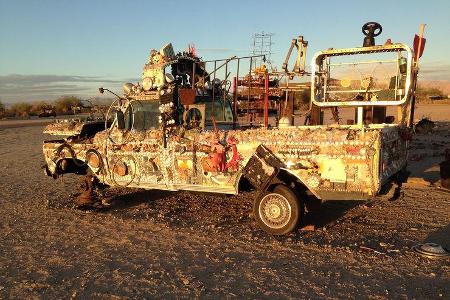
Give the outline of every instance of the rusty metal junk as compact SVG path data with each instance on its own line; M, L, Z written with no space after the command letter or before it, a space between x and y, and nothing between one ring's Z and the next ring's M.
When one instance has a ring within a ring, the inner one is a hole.
M98 202L98 198L94 190L97 179L93 176L89 175L85 177L84 177L81 183L84 189L84 191L80 194L76 200L76 205L79 207L85 207L92 206Z
M423 243L425 244L420 244L413 247L412 249L416 252L425 257L434 259L443 258L449 258L450 256L450 252L446 249L441 246L441 245L433 243Z
M435 125L435 123L427 118L422 118L415 126L414 128L416 133L423 134L431 133Z

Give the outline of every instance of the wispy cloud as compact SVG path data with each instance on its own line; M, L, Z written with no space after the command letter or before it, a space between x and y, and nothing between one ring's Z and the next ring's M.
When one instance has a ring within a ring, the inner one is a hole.
M121 80L113 80L95 76L56 75L33 75L12 74L0 76L0 99L5 102L29 101L45 99L51 100L59 96L68 94L72 95L83 96L89 95L89 93L95 93L97 87L101 85L108 85L111 87L118 87L125 81Z
M249 52L249 49L241 49L223 48L198 48L197 51L202 52Z
M38 93L48 93L67 92L71 92L81 90L86 90L90 89L90 88L77 85L73 84L52 84L54 85L31 86L22 86L19 88L16 86L10 85L12 86L4 86L0 87L0 95L18 95Z
M45 84L59 82L105 82L116 83L121 81L104 79L100 77L96 76L84 76L62 75L29 75L13 74L8 75L0 76L0 86L7 84L32 85L41 84Z
M420 72L419 74L424 78L428 80L450 80L450 64L443 62L433 62L429 63L423 63L420 67Z

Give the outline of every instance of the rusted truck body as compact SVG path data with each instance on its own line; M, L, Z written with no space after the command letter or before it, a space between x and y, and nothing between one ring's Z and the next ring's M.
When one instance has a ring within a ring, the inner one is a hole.
M406 44L389 45L320 51L312 59L311 92L311 124L306 126L239 127L235 121L236 115L225 100L218 105L204 100L213 93L221 92L220 99L227 91L214 83L197 58L173 54L171 50L154 51L144 69L142 86L127 85L123 96L112 104L109 114L111 122L99 123L65 122L51 124L45 129L46 133L69 136L55 140L45 140L43 147L47 175L55 177L65 173L89 174L106 186L127 187L176 191L183 190L229 194L239 194L246 182L259 192L254 204L254 215L261 228L272 234L285 234L292 231L302 220L305 198L311 195L323 200L357 200L367 199L377 194L383 185L406 166L408 138L408 114L414 76L412 51ZM334 66L331 61L336 58L344 58L343 66L382 65L384 61L393 66L391 71L380 80L362 70L356 79L341 71L332 76ZM343 119L337 118L329 125L323 114L328 110L335 112L343 108L352 110L352 119L341 125ZM390 107L395 107L397 115L393 117L387 116ZM364 57L364 61L351 61L356 57ZM387 54L392 54L394 58L380 59ZM166 73L168 67L172 67L172 73ZM195 74L204 79L196 81Z

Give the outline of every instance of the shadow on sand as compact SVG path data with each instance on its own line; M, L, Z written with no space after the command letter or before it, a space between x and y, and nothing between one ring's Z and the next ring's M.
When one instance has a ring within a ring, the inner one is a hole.
M444 151L449 148L450 138L449 130L450 126L450 122L435 122L435 128L431 133L416 134L411 142L411 146L408 164L408 168L411 172L411 177L420 178L431 185L437 184L440 180L439 164L444 160Z
M125 210L139 205L145 203L152 201L156 201L170 196L176 192L165 191L161 190L137 190L137 191L129 193L113 196L111 199L112 204L111 209L114 210Z
M427 242L439 244L443 247L449 249L450 249L450 224L448 224L448 225L430 233L427 237L424 242Z

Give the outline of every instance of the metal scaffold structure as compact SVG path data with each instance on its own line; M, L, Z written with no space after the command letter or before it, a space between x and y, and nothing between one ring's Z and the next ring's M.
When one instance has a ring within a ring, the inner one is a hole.
M252 37L252 50L251 55L262 55L266 58L265 63L267 63L271 68L272 70L272 62L271 58L272 52L272 45L274 44L272 41L272 37L275 35L272 33L266 33L263 31L259 33L254 33ZM254 66L253 64L252 68L256 68L257 67L263 63L263 61L254 60Z
M239 77L234 81L235 89L234 99L237 104L235 112L240 118L241 123L249 123L255 125L263 122L265 126L268 126L268 114L275 116L275 126L280 119L292 125L294 118L294 105L296 94L305 90L309 89L309 84L301 82L301 78L310 74L305 71L305 66L306 54L308 42L301 36L292 39L290 47L280 70L272 66L271 58L273 45L272 38L274 34L262 32L253 35L253 47L252 54L260 57L251 61L251 66L249 72L243 77ZM291 55L294 61L293 65L289 66Z
M250 67L247 74L242 77L237 76L234 80L234 100L237 105L235 105L235 112L240 118L240 123L247 123L255 125L263 121L264 125L268 126L268 117L269 111L273 111L277 108L275 101L282 95L277 92L278 79L269 75L273 70L271 58L273 41L272 41L273 33L260 32L252 35L252 47L251 54L254 58L250 62ZM259 119L262 115L263 119Z

